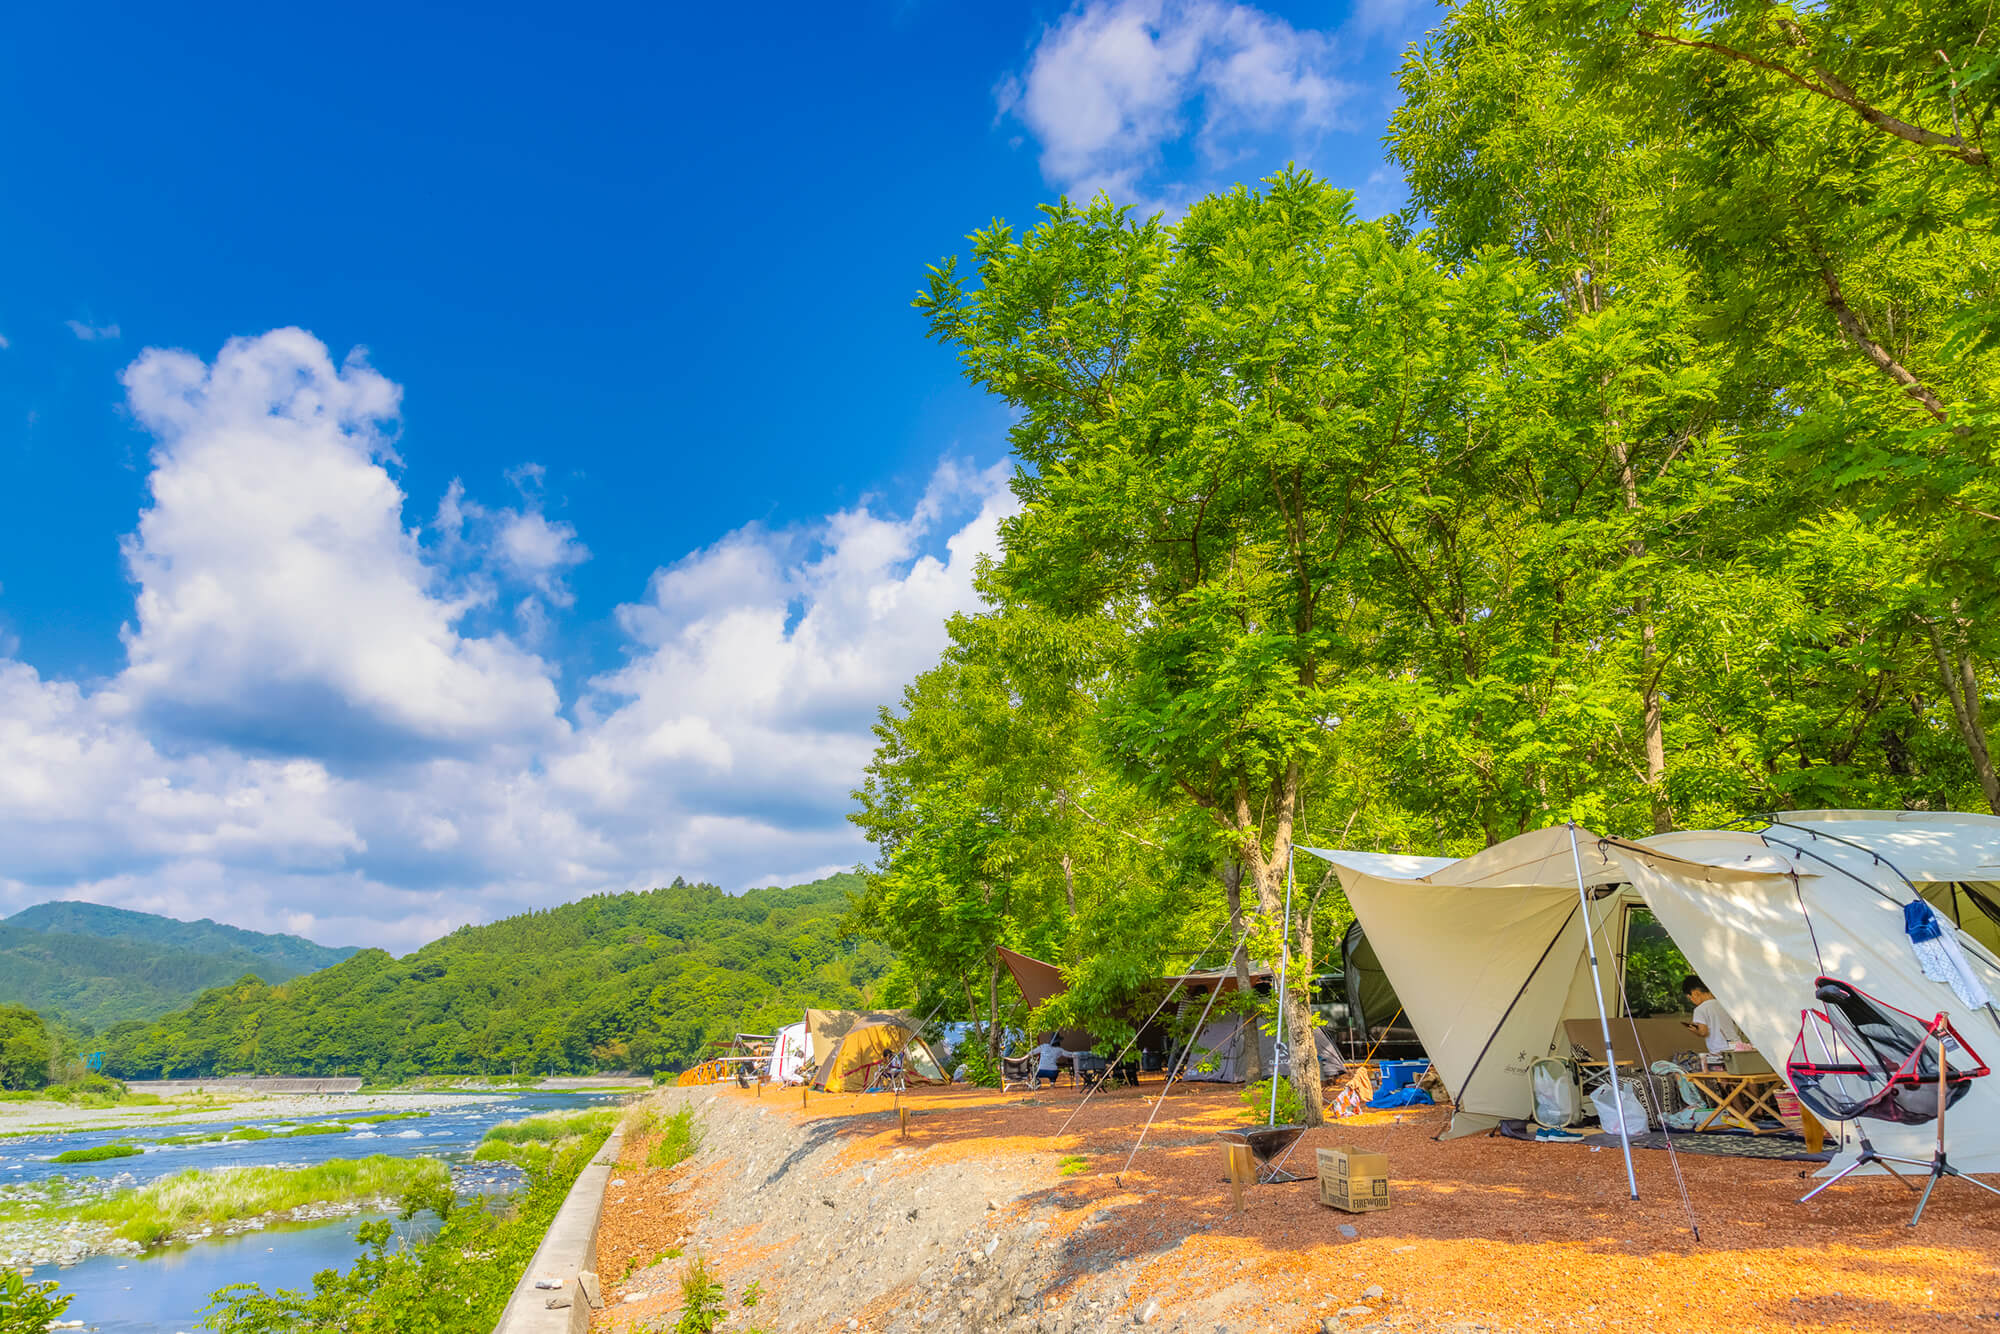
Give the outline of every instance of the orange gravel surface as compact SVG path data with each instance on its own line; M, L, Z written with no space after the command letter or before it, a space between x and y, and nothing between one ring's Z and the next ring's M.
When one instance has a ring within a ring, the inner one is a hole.
M1222 1311L1225 1327L1305 1333L1331 1317L1334 1326L1473 1330L1758 1331L1776 1328L1931 1331L2000 1328L2000 1314L2000 1199L1955 1182L1940 1186L1919 1229L1905 1227L1914 1198L1888 1177L1856 1178L1801 1206L1813 1164L1680 1154L1687 1209L1666 1153L1635 1150L1640 1200L1630 1201L1618 1151L1480 1137L1438 1142L1443 1110L1368 1113L1307 1133L1288 1165L1308 1179L1295 1185L1253 1187L1245 1213L1234 1212L1214 1131L1243 1123L1237 1089L1175 1086L1128 1169L1124 1164L1157 1099L1158 1084L1097 1095L1076 1116L1078 1095L1068 1088L1028 1095L954 1089L904 1097L912 1116L907 1140L886 1116L887 1095L814 1095L802 1110L796 1093L765 1092L761 1105L798 1120L835 1122L843 1161L878 1163L884 1171L912 1175L959 1157L1018 1162L1027 1193L991 1222L996 1228L1042 1218L1078 1281L1116 1268L1130 1296L1120 1318L1150 1300L1165 1313ZM650 1259L696 1226L688 1203L669 1204L664 1173L638 1173L607 1198L600 1248L607 1283L629 1258ZM1313 1150L1338 1143L1389 1155L1393 1207L1353 1216L1317 1204ZM739 1277L755 1272L751 1238L735 1238L744 1254L706 1240L707 1251ZM756 1244L768 1248L786 1225L775 1218ZM866 1329L895 1298L881 1293Z

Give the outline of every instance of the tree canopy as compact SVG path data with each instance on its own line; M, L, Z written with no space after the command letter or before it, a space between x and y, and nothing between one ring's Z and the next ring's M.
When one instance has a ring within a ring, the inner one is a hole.
M1822 806L2000 809L1990 749L2000 497L1995 497L1995 182L1984 139L2000 74L1990 5L1464 2L1407 57L1388 143L1412 195L1401 217L1358 219L1350 195L1300 169L1195 202L1180 219L1140 218L1106 198L1052 203L1027 230L998 222L934 268L915 306L970 380L1012 407L1017 508L982 586L989 610L957 621L945 658L885 714L857 817L880 852L863 919L939 997L995 1022L1006 1004L993 949L1036 946L1065 965L1073 993L1037 1016L1119 1032L1145 982L1213 937L1292 968L1287 1027L1308 1023L1301 983L1345 906L1318 873L1293 891L1305 910L1280 930L1294 843L1457 854L1569 817L1625 835L1722 824L1762 810Z

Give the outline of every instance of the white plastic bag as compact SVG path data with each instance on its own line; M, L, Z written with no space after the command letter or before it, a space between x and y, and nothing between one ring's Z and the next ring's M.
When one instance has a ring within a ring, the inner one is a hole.
M1629 1081L1606 1082L1591 1091L1590 1097L1604 1132L1616 1134L1620 1129L1621 1109L1625 1135L1631 1136L1644 1135L1648 1129L1647 1116L1635 1086Z

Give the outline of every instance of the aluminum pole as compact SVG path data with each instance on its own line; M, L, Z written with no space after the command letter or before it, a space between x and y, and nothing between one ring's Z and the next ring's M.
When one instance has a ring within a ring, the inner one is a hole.
M1271 1076L1272 1092L1268 1124L1274 1126L1278 1087L1277 1061L1279 1052L1283 1049L1285 1030L1285 991L1287 967L1289 956L1289 920L1293 893L1294 849L1288 846L1287 883L1278 985L1278 1015Z
M1613 1104L1618 1110L1619 1127L1631 1200L1639 1199L1628 1131L1622 1100L1622 1092L1598 967L1598 962L1590 920L1589 900L1581 868L1575 823L1567 822L1586 940L1587 954L1604 1041L1607 1070L1613 1094Z

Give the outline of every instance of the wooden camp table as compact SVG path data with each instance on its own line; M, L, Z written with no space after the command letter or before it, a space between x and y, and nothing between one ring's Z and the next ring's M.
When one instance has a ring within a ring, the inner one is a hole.
M1684 1077L1716 1105L1694 1129L1705 1132L1719 1120L1755 1135L1782 1133L1785 1129L1781 1115L1773 1100L1784 1085L1782 1077L1774 1072L1735 1074L1720 1070L1683 1071ZM1760 1113L1776 1125L1760 1126L1755 1119Z

